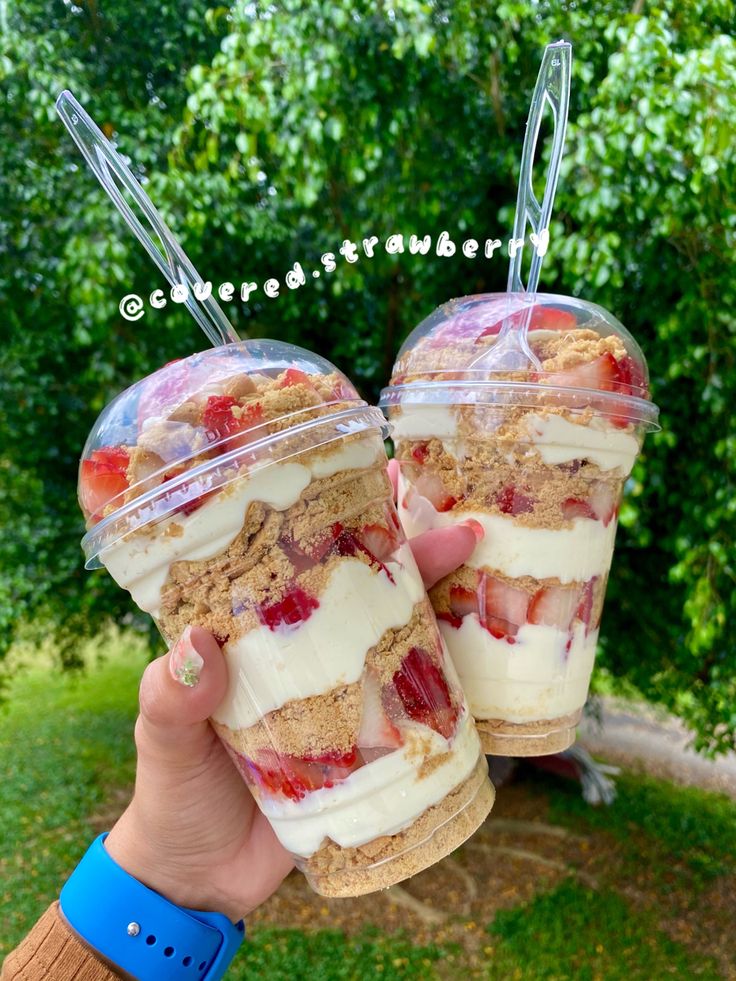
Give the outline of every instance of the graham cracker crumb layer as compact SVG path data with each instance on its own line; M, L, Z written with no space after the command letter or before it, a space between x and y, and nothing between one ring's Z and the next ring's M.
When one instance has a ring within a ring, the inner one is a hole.
M302 758L321 755L327 752L346 753L355 746L361 719L363 697L360 681L350 685L337 687L322 695L291 701L280 709L270 712L254 725L236 730L212 721L219 736L239 753L251 759L257 758L258 751L274 749L280 753Z
M284 545L285 540L307 551L338 522L348 531L358 531L367 525L388 526L387 510L391 500L391 490L384 459L368 468L342 471L328 477L312 480L294 505L281 512L259 502L252 502L246 512L242 529L229 546L216 556L196 561L181 560L172 564L163 590L159 623L164 635L174 641L188 624L202 626L224 642L236 639L261 624L257 611L257 603L277 603L296 584L318 600L342 556L326 555L323 560L305 571L298 570ZM367 555L359 553L351 558L371 564Z
M397 440L397 455L405 482L411 487L427 472L439 478L447 495L455 500L452 511L461 521L464 512L482 512L499 515L521 526L536 528L571 528L573 520L563 515L564 505L571 500L588 500L592 493L604 492L614 504L619 504L625 477L619 470L604 471L584 458L563 464L545 464L530 442L505 442L492 432L485 438L475 437L471 443L450 439L437 439L413 441ZM412 454L419 454L424 462L418 463ZM519 513L509 513L513 509Z
M549 755L563 751L574 743L576 735L576 728L582 715L582 707L575 712L554 719L534 721L523 723L512 723L501 719L475 720L483 750L486 754L519 757Z
M238 752L255 760L259 751L275 749L280 753L306 758L329 752L348 752L356 746L361 722L363 699L362 680L349 685L342 685L322 694L288 702L283 706L266 714L262 719L247 728L233 729L220 723L214 723L218 734ZM416 647L424 649L433 662L444 670L444 654L440 636L429 601L423 600L414 607L410 620L406 625L385 631L378 643L367 651L366 664L381 685L391 685L396 672L409 652ZM461 691L454 688L448 676L447 680L454 706L460 711L463 699ZM437 765L435 757L425 761L424 775Z
M486 760L481 755L470 775L441 801L421 814L408 828L392 836L382 836L356 848L342 848L329 840L311 857L298 863L312 888L319 894L330 897L354 897L389 887L419 872L446 857L472 835L485 819L493 806L495 791L488 777Z
M528 343L541 364L541 371L556 373L596 359L607 352L617 360L626 356L627 352L622 340L615 333L604 336L586 326L565 331L530 331L527 336ZM397 375L404 383L434 372L465 372L470 364L490 352L497 341L497 335L463 337L455 335L447 344L441 345L436 337L421 340L398 359L393 369L392 384L396 384ZM492 376L501 380L527 380L528 373L524 371L496 371Z

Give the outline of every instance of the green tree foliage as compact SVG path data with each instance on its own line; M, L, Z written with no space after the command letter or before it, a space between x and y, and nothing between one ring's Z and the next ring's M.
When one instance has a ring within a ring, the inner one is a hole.
M292 340L332 357L373 399L386 378L401 340L417 321L450 296L505 288L505 259L374 254L349 264L337 251L344 239L447 232L456 240L509 237L526 112L543 45L563 35L575 43L575 59L568 149L543 280L544 288L597 300L625 321L649 356L654 398L663 408L663 432L649 439L629 486L604 621L602 661L614 673L688 718L704 748L723 750L736 742L733 619L736 430L728 408L736 397L734 247L736 240L736 114L734 0L581 4L455 0L372 2L285 0L274 3L88 3L81 8L27 0L5 17L0 66L5 109L0 114L0 287L5 313L0 381L7 420L0 437L0 634L6 647L20 631L54 632L72 662L75 635L97 631L110 618L140 623L126 598L103 573L84 573L77 546L82 527L74 496L76 460L90 424L111 395L144 372L204 345L183 309L171 306L131 325L116 312L121 294L163 286L139 246L122 227L52 112L57 91L69 86L117 141L202 272L214 282L282 280L280 297L226 305L239 333ZM307 272L307 284L294 292L283 287L284 273L298 260ZM337 270L310 278L324 252L336 253Z

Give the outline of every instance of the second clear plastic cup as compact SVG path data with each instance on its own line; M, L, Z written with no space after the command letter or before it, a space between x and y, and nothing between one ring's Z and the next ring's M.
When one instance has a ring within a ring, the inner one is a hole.
M386 469L381 415L360 400L350 383L329 364L299 349L270 342L245 342L179 361L127 391L103 413L87 444L80 469L80 499L91 526L84 544L89 560L104 565L173 644L187 625L198 624L214 633L227 659L230 689L211 720L263 812L316 891L330 896L352 896L388 886L439 860L471 834L489 812L494 797L475 728L396 513Z
M384 393L400 465L399 516L408 535L474 518L486 533L466 564L436 585L429 594L488 754L527 756L559 752L572 744L588 691L623 487L639 452L645 431L656 427L657 408L648 401L646 365L638 346L617 320L601 308L572 298L538 295L533 303L524 295L504 294L462 298L441 308L416 329L400 352L391 386ZM540 367L499 372L491 355L497 336L510 317L527 318L529 345Z

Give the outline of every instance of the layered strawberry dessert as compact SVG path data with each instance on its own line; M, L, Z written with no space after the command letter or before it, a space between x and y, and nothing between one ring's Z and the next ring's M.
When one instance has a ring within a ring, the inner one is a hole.
M135 441L95 448L81 464L79 496L91 521L115 522L121 508L155 510L158 516L100 550L99 559L142 609L156 618L164 637L172 643L188 624L200 624L215 635L229 664L229 689L212 722L279 838L317 891L326 895L356 895L389 885L437 861L470 835L490 810L493 794L475 728L394 508L380 424L342 376L291 369L270 374L209 372L205 384L187 382L185 400L166 391L143 391L138 406Z
M476 311L447 320L408 347L396 363L389 412L400 466L399 515L408 536L471 518L481 523L486 534L466 564L437 584L429 593L444 637L467 696L487 754L528 755L556 752L570 745L586 698L594 658L623 485L639 452L644 428L636 410L647 396L646 368L633 340L627 344L592 307L585 324L579 324L580 313L552 307L535 307L529 317L528 344L540 367L527 370L489 372L483 363L502 330L503 318ZM444 386L446 399L438 398L432 386ZM432 397L414 402L416 391Z

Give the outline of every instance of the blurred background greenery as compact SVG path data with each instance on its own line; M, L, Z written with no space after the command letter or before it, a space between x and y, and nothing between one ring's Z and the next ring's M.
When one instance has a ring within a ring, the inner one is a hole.
M84 530L75 495L77 461L87 432L107 400L142 374L206 345L184 308L171 305L130 324L117 312L121 295L165 286L92 177L53 111L58 92L70 88L127 158L202 273L214 282L280 278L296 260L309 269L344 240L395 233L507 238L510 234L524 124L542 47L561 36L574 43L571 127L542 286L597 301L617 315L635 335L648 358L663 431L649 439L628 487L604 619L600 661L610 677L675 711L693 727L703 750L723 751L736 745L735 538L736 246L736 7L733 0L599 2L437 0L240 2L108 0L0 0L0 298L3 308L0 360L0 657L16 642L52 638L65 665L77 662L80 638L97 634L112 621L149 629L105 572L85 573L78 541ZM401 340L418 321L451 296L505 288L506 261L378 254L270 300L258 291L247 306L231 302L226 308L241 336L272 336L299 343L334 359L372 400L386 379Z

